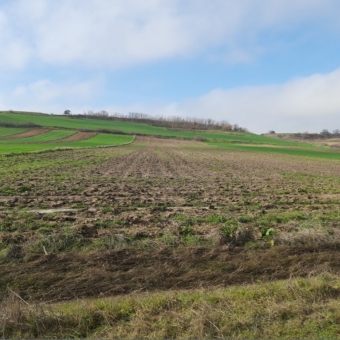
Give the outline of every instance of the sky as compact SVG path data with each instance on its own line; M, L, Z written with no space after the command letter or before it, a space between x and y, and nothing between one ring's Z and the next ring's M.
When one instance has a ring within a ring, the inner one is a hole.
M340 0L68 0L0 0L0 110L22 110L61 114L68 108L75 114L89 110L127 113L138 112L154 115L208 118L228 121L246 128L255 133L264 133L270 130L278 132L319 132L323 129L334 130L340 127Z

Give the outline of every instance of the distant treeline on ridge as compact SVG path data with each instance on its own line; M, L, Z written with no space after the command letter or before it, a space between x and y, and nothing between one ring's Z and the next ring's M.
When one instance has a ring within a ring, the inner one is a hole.
M206 130L209 129L229 131L236 131L247 132L246 128L241 127L237 124L230 124L227 120L217 121L210 118L206 119L202 118L192 118L190 117L184 118L177 116L165 116L161 115L157 116L151 116L143 113L131 112L126 115L119 113L110 114L104 110L97 112L90 110L87 111L82 114L71 114L71 110L65 110L64 114L72 118L87 118L102 119L114 121L136 122L140 123L144 123L149 125L169 128L192 129Z

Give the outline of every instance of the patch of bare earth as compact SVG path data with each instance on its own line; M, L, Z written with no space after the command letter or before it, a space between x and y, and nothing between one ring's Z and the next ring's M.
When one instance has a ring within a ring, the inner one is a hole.
M0 140L17 139L26 138L35 136L40 135L46 133L50 131L50 129L46 128L34 128L27 131L20 133L6 136L0 137Z
M285 243L270 245L264 240L260 246L253 245L250 238L238 244L228 244L220 231L228 221L240 219L240 226L246 231L252 228L260 234L260 227L254 227L251 219L298 211L308 215L316 212L323 217L338 210L340 187L340 165L337 161L300 158L294 156L247 152L235 150L209 147L203 143L170 139L138 137L135 143L119 148L63 151L51 154L23 155L4 159L4 165L0 172L0 243L4 255L0 263L0 295L8 285L27 299L53 301L80 297L125 294L130 292L231 285L301 276L315 275L325 271L339 273L339 240L328 237L327 242L310 233L309 243ZM309 222L293 220L289 223L275 226L276 231L298 233L302 224ZM22 210L75 209L77 210L52 214L26 213ZM213 223L214 216L223 216L224 220Z
M56 142L73 142L77 141L86 140L91 138L97 135L97 133L93 132L80 132L82 131L72 134L72 135L62 139L54 140L53 139L53 143Z

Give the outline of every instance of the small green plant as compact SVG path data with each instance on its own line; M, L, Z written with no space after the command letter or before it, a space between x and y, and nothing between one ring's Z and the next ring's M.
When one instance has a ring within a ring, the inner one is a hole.
M238 221L242 223L248 223L253 221L254 219L254 217L250 215L243 215L245 216L241 216L237 218Z
M235 233L238 227L239 226L231 225L224 225L221 230L222 233L225 237L232 238L235 236Z
M275 232L274 228L270 228L262 227L261 230L260 229L262 239L270 240L275 233Z
M205 219L205 221L212 224L216 224L223 223L227 222L227 218L225 216L213 214L208 216Z
M187 236L192 234L191 226L185 226L181 228L180 233L181 234Z

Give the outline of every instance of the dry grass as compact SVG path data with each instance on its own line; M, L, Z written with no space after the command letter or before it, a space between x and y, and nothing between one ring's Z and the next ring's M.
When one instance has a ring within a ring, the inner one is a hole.
M136 294L131 296L91 300L80 300L53 305L29 305L18 297L14 292L10 292L1 305L0 336L7 338L86 338L223 338L227 337L238 338L270 338L287 337L292 338L313 337L317 338L336 337L340 334L340 307L337 301L340 294L340 279L327 273L315 278L289 280L263 284L263 283L223 289L195 290L148 294Z

